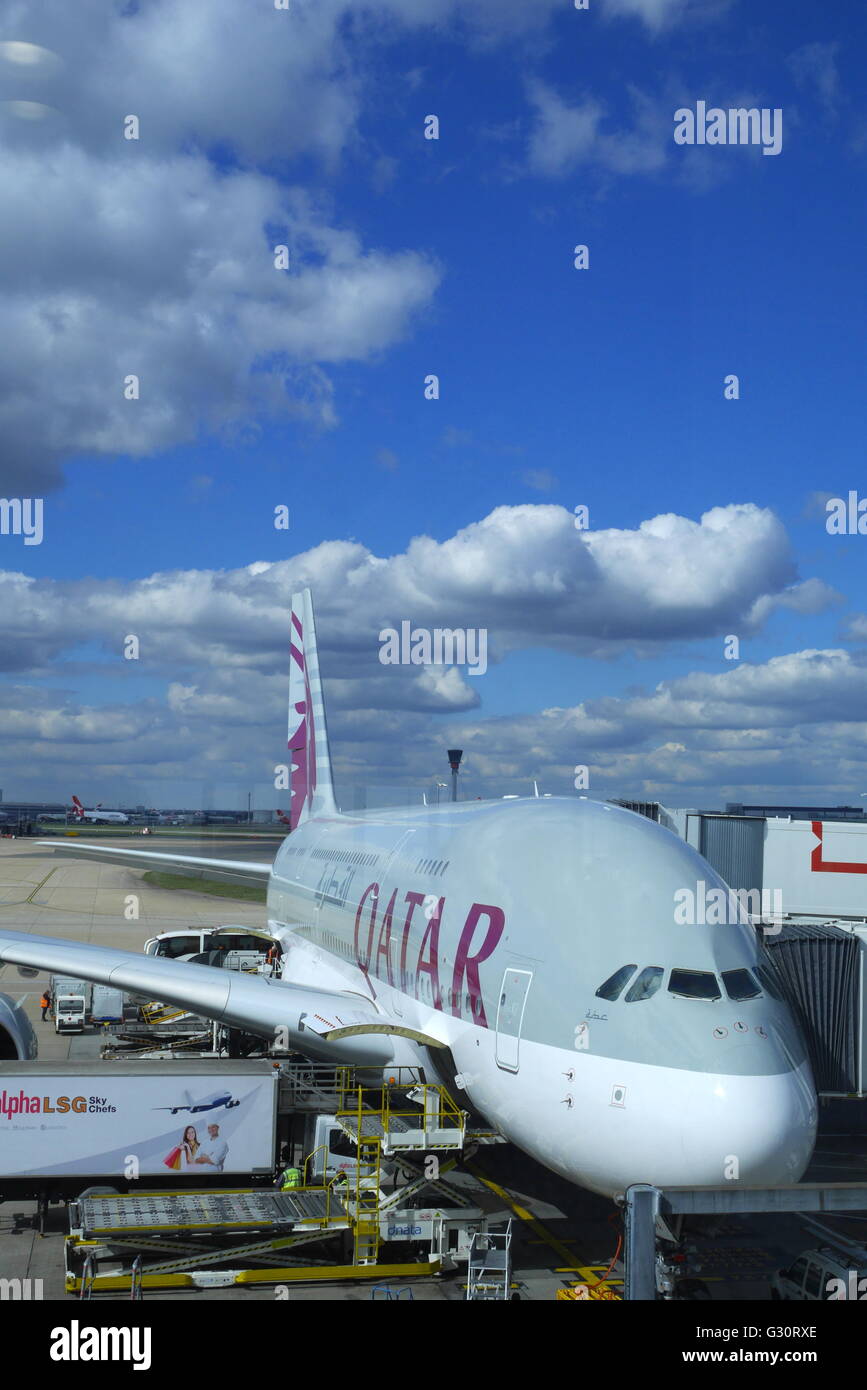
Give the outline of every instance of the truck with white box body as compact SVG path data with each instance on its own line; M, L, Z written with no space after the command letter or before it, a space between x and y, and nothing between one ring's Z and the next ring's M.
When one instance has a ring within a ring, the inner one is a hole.
M83 1032L90 1021L93 985L89 982L73 977L62 975L51 975L49 988L51 996L55 1033Z
M0 1062L0 1197L70 1197L95 1184L110 1185L118 1190L248 1183L268 1184L274 1180L277 1136L278 1068L266 1060L192 1060L186 1061Z

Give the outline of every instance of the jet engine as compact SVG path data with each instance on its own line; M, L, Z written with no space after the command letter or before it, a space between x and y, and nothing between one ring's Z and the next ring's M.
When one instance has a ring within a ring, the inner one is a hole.
M0 994L0 1061L23 1061L36 1059L37 1053L37 1038L31 1022L20 1006L16 1006L15 1002L8 995Z

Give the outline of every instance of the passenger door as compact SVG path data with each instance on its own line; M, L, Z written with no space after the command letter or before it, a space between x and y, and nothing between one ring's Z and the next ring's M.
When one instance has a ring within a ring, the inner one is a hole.
M527 996L533 977L533 972L520 969L507 968L503 976L497 1012L495 1054L497 1065L502 1069L514 1072L519 1071L520 1036Z

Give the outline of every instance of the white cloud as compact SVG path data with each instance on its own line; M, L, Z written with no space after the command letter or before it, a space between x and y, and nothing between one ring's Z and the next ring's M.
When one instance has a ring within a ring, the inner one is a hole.
M257 419L291 414L328 427L338 416L327 365L369 359L401 338L436 291L439 269L418 251L370 249L287 183L293 159L313 157L328 172L350 150L381 181L383 154L367 146L358 125L376 70L374 55L389 43L435 31L479 47L524 36L562 14L563 0L425 0L309 0L284 10L232 0L155 0L139 5L110 0L7 0L0 29L0 178L5 192L0 244L0 487L12 494L44 491L59 483L61 461L76 454L145 456L220 430L255 431ZM591 100L573 110L540 83L531 161L543 172L559 174L584 157L621 172L656 168L660 159L654 112L642 95L634 92L635 123L619 134L600 131L601 109ZM650 27L679 18L683 6L658 0L618 0L609 13L636 14ZM142 380L138 402L123 399L122 379L134 373ZM290 247L290 272L274 270L273 245ZM140 122L139 140L124 139L123 122L132 115ZM21 44L44 56L44 62L19 62ZM46 119L17 120L24 102Z
M17 573L0 574L0 669L41 671L47 661L83 642L101 642L113 656L121 650L119 634L134 633L140 637L143 661L165 674L188 668L253 666L263 671L276 668L278 635L285 627L288 595L307 583L314 588L325 650L377 663L377 632L407 620L419 626L486 628L497 653L540 644L578 653L609 655L628 646L646 651L671 641L735 632L747 636L778 605L814 614L835 601L833 591L816 579L798 583L786 531L771 511L748 504L712 508L698 521L668 513L642 522L637 529L575 530L573 515L560 505L502 506L442 542L419 535L399 554L383 559L356 542L327 541L285 562L251 564L235 571L169 571L128 583L36 580Z
M632 125L614 129L604 104L588 94L575 104L570 104L549 85L539 79L528 83L528 97L535 113L527 150L528 165L532 172L549 177L563 177L580 165L589 165L603 171L621 174L654 173L665 165L671 146L671 111L633 86L627 88L632 110Z
M442 542L418 536L399 554L383 559L356 542L328 541L287 561L254 563L234 571L172 571L135 581L48 581L11 573L0 575L0 667L19 683L0 687L6 782L60 795L72 772L103 797L121 795L124 786L154 801L159 783L188 784L206 776L228 786L266 785L281 755L286 713L286 632L289 595L306 583L313 587L323 670L342 785L429 779L433 745L454 738L473 752L474 777L485 776L487 789L539 770L561 778L575 762L594 762L608 780L662 772L675 753L666 744L683 743L676 766L678 785L727 753L740 755L744 730L763 731L743 745L766 755L800 723L859 721L864 705L865 666L844 652L805 652L755 667L744 664L717 676L697 673L628 699L606 699L520 718L465 720L485 697L484 679L451 667L382 666L378 633L405 620L417 627L486 628L490 664L513 652L542 646L602 658L627 650L651 653L672 642L737 632L746 637L777 603L813 612L833 602L833 594L813 579L798 585L785 532L772 513L747 504L713 509L697 521L669 514L651 519L634 530L575 531L573 514L555 505L502 507ZM98 710L74 693L82 681L97 679L109 702ZM133 632L140 640L140 661L123 660L123 639ZM63 678L63 691L22 684L48 675Z
M50 483L55 461L67 453L140 456L196 438L201 429L222 430L256 412L301 415L326 426L334 421L331 386L320 365L369 358L401 337L436 290L438 270L424 255L365 250L353 234L330 226L309 198L257 172L220 173L203 158L188 156L155 160L146 153L100 159L72 146L38 159L21 150L0 149L0 180L8 190L0 232L0 376L3 486L12 492ZM290 246L290 270L275 269L273 245ZM124 379L134 373L140 380L140 399L125 400Z
M719 17L730 7L732 0L603 0L604 14L609 18L620 17L639 18L651 32L658 32L685 21L698 21L704 23Z
M675 805L721 805L724 800L802 800L815 787L825 796L857 798L867 772L867 659L844 652L807 650L776 657L761 665L744 663L717 674L698 672L662 683L648 695L591 700L569 709L554 708L532 715L468 722L450 721L444 733L471 750L472 772L501 786L508 777L540 776L545 790L562 793L571 787L571 771L576 763L590 766L590 795L648 796Z

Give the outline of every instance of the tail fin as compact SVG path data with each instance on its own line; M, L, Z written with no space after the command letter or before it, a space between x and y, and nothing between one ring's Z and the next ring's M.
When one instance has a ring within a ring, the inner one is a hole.
M313 815L338 814L334 793L323 698L318 662L312 600L309 588L292 596L290 647L289 731L288 746L291 753L291 798L290 817L293 830Z
M84 807L77 796L73 794L72 799L74 813L78 819L83 819L84 815Z

